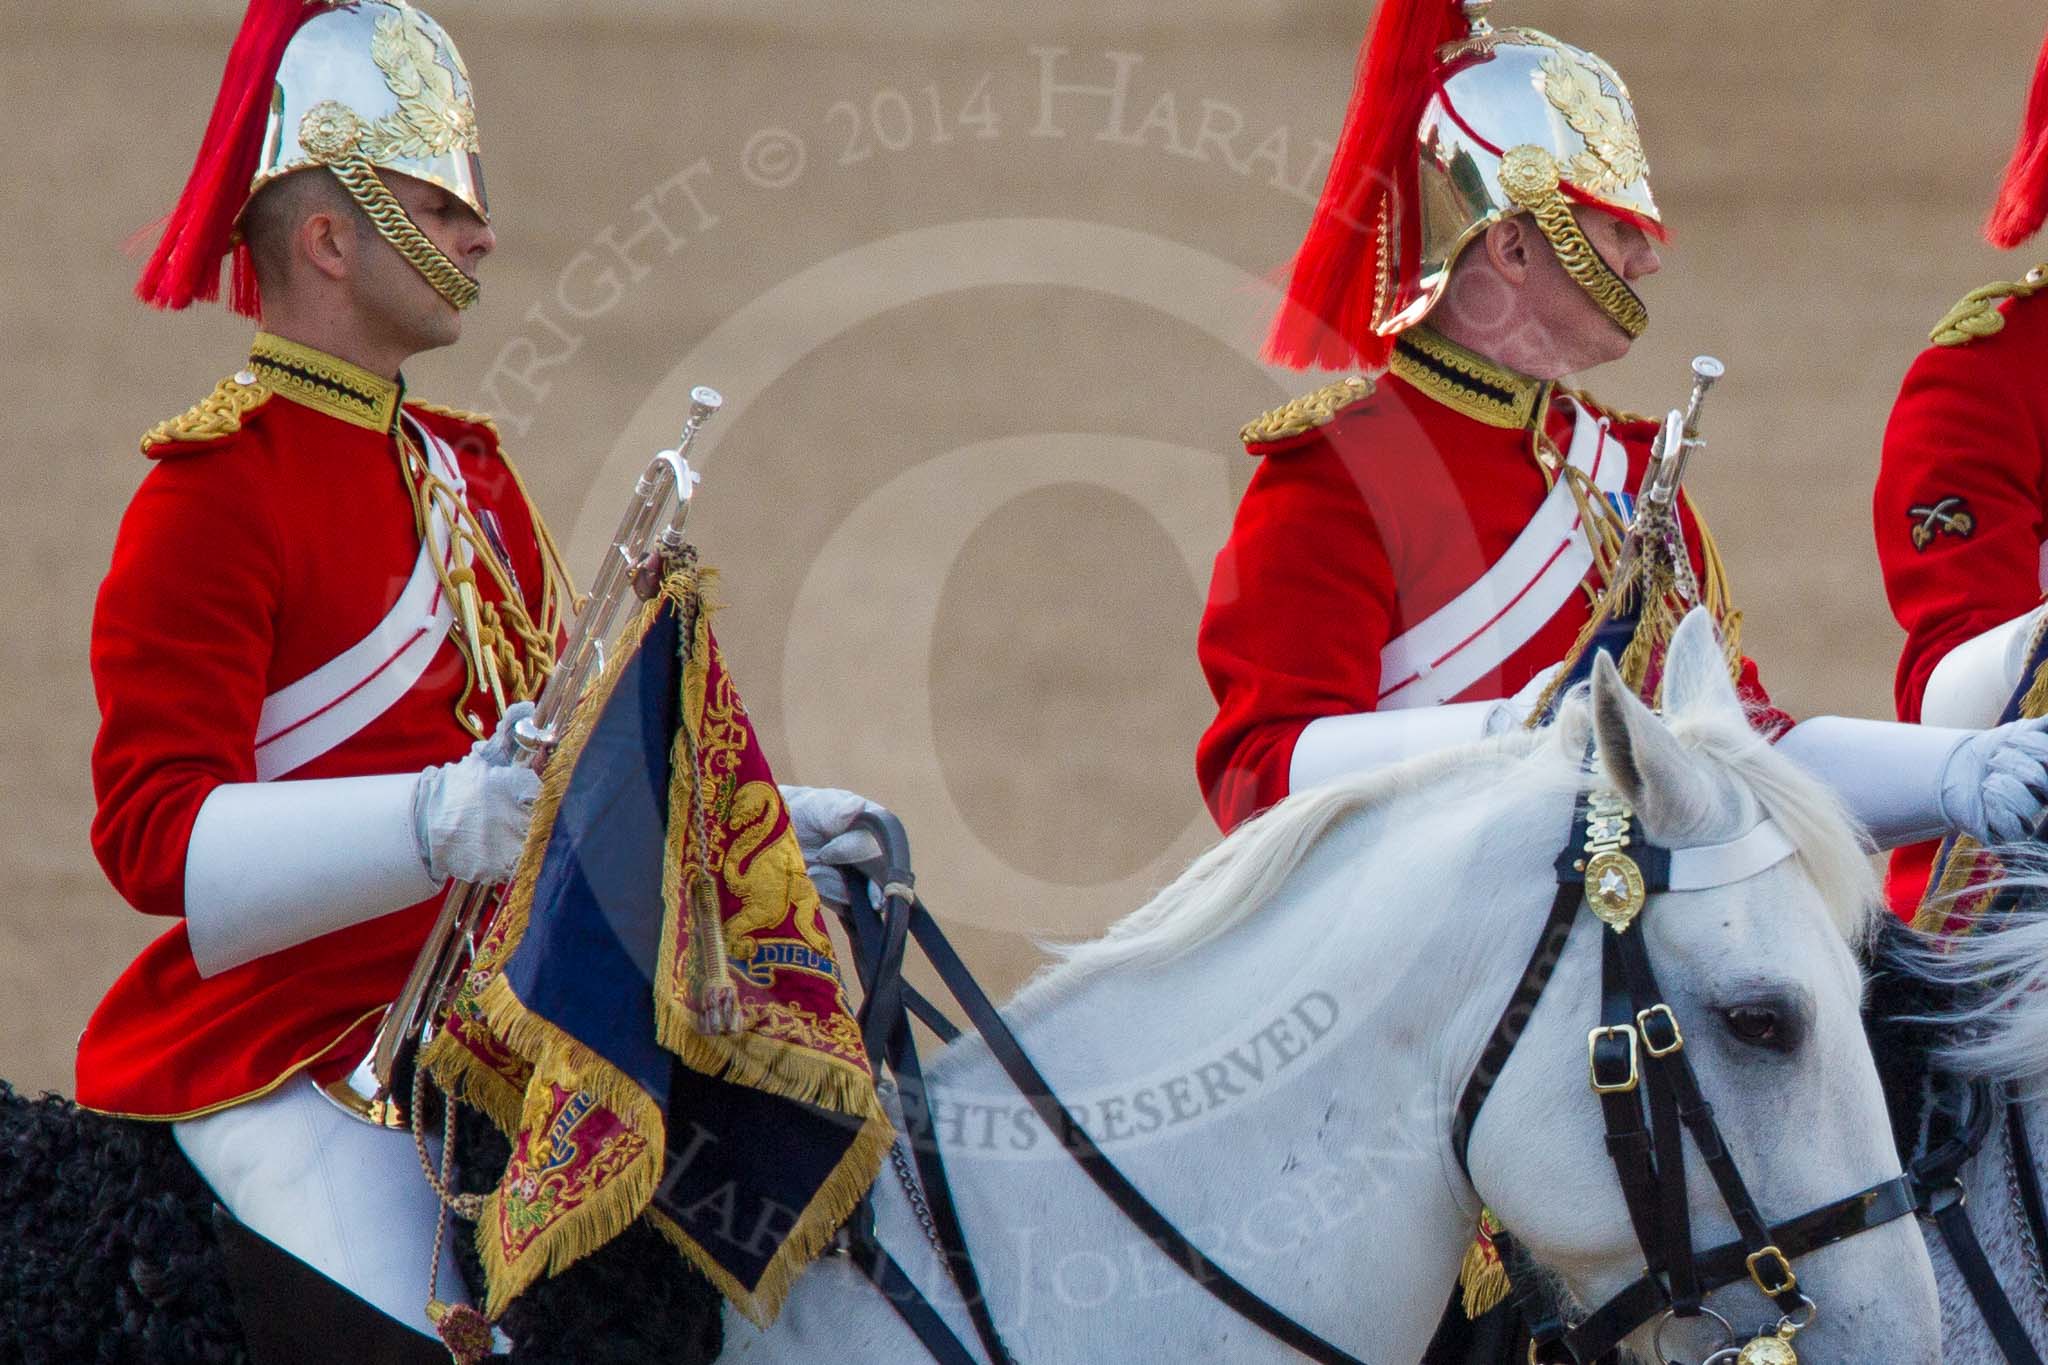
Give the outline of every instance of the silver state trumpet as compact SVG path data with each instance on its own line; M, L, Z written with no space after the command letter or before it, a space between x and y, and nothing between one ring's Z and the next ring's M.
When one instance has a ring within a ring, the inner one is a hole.
M680 551L696 478L686 458L698 430L724 403L717 390L702 385L691 390L689 411L675 447L658 453L644 469L557 662L529 715L515 726L516 761L543 770L585 690L601 675L613 646L621 610L630 595L645 599L658 589L660 575L649 568ZM402 990L382 1018L370 1053L347 1079L327 1092L347 1110L383 1127L407 1126L405 1098L395 1090L408 1065L435 1035L474 954L476 937L504 886L457 882L450 884L439 913Z
M1725 374L1725 365L1713 356L1697 356L1692 362L1692 389L1684 412L1671 410L1655 443L1643 491L1630 522L1621 563L1613 579L1623 581L1646 553L1663 559L1677 593L1686 603L1698 603L1700 594L1684 544L1678 512L1678 501L1685 469L1692 455L1705 444L1700 435L1701 412L1705 395Z

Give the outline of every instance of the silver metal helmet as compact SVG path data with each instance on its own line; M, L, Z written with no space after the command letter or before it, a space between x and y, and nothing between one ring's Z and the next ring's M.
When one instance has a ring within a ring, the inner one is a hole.
M1528 28L1494 30L1481 19L1471 37L1442 53L1442 83L1430 96L1418 125L1419 277L1406 291L1387 282L1378 310L1381 335L1397 334L1434 309L1462 250L1492 224L1522 212L1532 212L1570 270L1583 240L1570 220L1569 200L1603 207L1640 222L1659 223L1641 137L1627 88L1610 64L1594 54ZM1641 304L1610 275L1603 305L1632 331ZM1598 278L1579 279L1600 298Z
M286 47L277 74L250 196L282 176L313 168L332 170L383 236L457 309L469 307L477 296L477 284L416 226L376 172L390 171L439 186L463 201L485 221L489 218L471 82L456 46L435 19L403 0L322 0L329 8L303 22Z
M371 164L443 187L488 220L472 85L458 50L439 22L402 0L364 0L336 5L302 25L285 50L277 77L251 195L274 179L297 170L326 165L352 150Z

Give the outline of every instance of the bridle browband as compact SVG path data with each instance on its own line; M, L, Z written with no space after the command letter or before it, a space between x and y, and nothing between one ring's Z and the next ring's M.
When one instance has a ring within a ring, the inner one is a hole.
M1612 794L1591 791L1575 804L1571 834L1556 862L1557 892L1535 948L1464 1089L1450 1128L1454 1153L1469 1182L1468 1151L1474 1124L1561 959L1580 905L1586 904L1602 923L1601 1022L1588 1034L1589 1083L1602 1105L1607 1145L1645 1263L1645 1274L1575 1325L1520 1284L1515 1293L1531 1324L1533 1365L1587 1365L1607 1358L1627 1336L1655 1320L1711 1314L1702 1301L1712 1291L1748 1279L1780 1312L1776 1335L1789 1352L1790 1337L1811 1319L1812 1302L1799 1292L1793 1259L1915 1211L1915 1187L1903 1174L1776 1225L1767 1224L1743 1180L1694 1073L1679 1020L1658 986L1641 931L1631 932L1659 891L1704 889L1753 877L1793 853L1791 842L1767 820L1733 842L1706 849L1666 850L1639 839L1631 808ZM1739 1233L1738 1240L1703 1251L1693 1248L1685 1168L1685 1134L1690 1134ZM1511 1252L1510 1237L1498 1238L1504 1265Z

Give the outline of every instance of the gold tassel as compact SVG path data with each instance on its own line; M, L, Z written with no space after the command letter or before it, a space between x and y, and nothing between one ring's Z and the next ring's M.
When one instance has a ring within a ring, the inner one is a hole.
M732 980L730 957L725 942L717 889L709 876L700 866L689 873L689 911L691 928L690 989L696 1004L699 1031L708 1034L730 1036L741 1032L736 988Z
M1660 563L1653 566L1642 592L1642 600L1636 627L1619 663L1621 675L1632 691L1654 707L1659 697L1650 695L1648 686L1652 666L1659 658L1675 632L1678 619L1672 575L1667 567ZM1656 692L1661 695L1661 678Z
M428 1301L427 1312L444 1347L448 1350L455 1365L480 1365L490 1357L496 1345L491 1322L473 1308L465 1304L446 1302L437 1299Z
M1475 1320L1499 1306L1507 1297L1511 1288L1510 1278L1495 1246L1485 1232L1486 1217L1482 1215L1481 1231L1475 1233L1465 1252L1459 1274L1464 1312L1468 1319Z

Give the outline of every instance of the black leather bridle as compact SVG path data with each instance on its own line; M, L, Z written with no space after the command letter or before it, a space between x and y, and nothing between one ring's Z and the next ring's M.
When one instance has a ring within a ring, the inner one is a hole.
M1749 1194L1694 1075L1678 1020L1658 988L1640 932L1602 932L1603 1019L1589 1039L1590 1075L1607 1119L1608 1142L1647 1269L1647 1273L1581 1322L1568 1324L1521 1283L1516 1291L1531 1324L1533 1365L1587 1365L1607 1359L1626 1336L1664 1315L1699 1316L1705 1294L1747 1278L1790 1320L1809 1308L1790 1263L1797 1257L1915 1212L1915 1185L1903 1174L1776 1225L1768 1225ZM1125 1216L1206 1291L1257 1327L1320 1365L1365 1365L1264 1300L1205 1255L1125 1177L1071 1116L928 914L912 886L907 838L894 816L861 819L885 850L872 882L882 891L879 908L869 906L868 876L851 874L852 908L844 911L865 996L859 1016L871 1059L894 1074L932 1235L990 1362L1012 1365L977 1276L940 1155L909 1020L914 1015L950 1043L959 1031L900 975L908 942L918 943L1006 1073L1073 1159ZM1643 899L1670 886L1671 854L1634 838L1628 812L1586 796L1576 804L1570 838L1557 860L1557 892L1536 947L1462 1094L1450 1135L1464 1167L1473 1124L1554 973L1580 906L1589 902L1587 880L1628 863ZM840 1248L885 1297L939 1365L975 1365L975 1359L875 1235L872 1209L865 1201L841 1231ZM1684 1134L1690 1132L1740 1232L1739 1240L1701 1252L1692 1246L1685 1176Z
M1764 1219L1724 1141L1713 1110L1700 1091L1679 1020L1659 989L1639 926L1657 894L1670 886L1671 853L1640 839L1626 805L1589 793L1575 807L1571 836L1556 862L1557 892L1538 943L1461 1096L1451 1131L1454 1151L1465 1173L1473 1125L1560 962L1580 905L1590 903L1602 920L1602 1017L1589 1036L1589 1081L1603 1108L1606 1139L1646 1268L1645 1274L1579 1322L1569 1323L1524 1282L1516 1284L1516 1298L1531 1324L1533 1365L1587 1365L1607 1359L1629 1334L1665 1316L1694 1317L1708 1312L1702 1300L1716 1290L1748 1279L1795 1329L1813 1306L1799 1291L1793 1259L1916 1211L1916 1190L1910 1176L1900 1175L1773 1226ZM1738 1240L1702 1251L1693 1247L1685 1169L1689 1133L1739 1233ZM1500 1239L1504 1262L1512 1253L1510 1236Z

